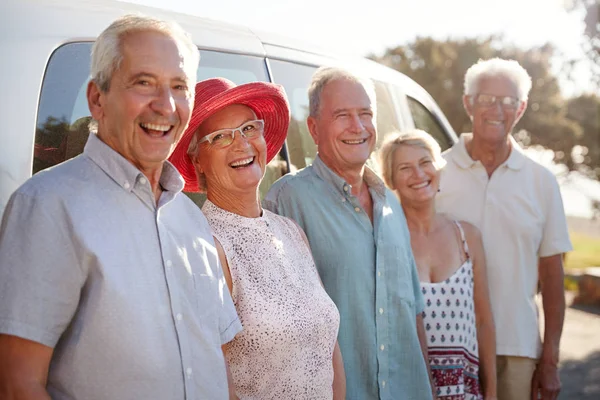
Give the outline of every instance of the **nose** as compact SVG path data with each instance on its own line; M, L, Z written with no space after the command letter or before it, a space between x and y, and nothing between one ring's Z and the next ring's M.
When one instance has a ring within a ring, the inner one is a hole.
M163 86L158 89L158 93L151 103L151 108L156 112L161 115L166 116L171 114L175 112L176 108L175 101L174 97L169 86Z
M420 166L416 166L413 171L413 174L417 177L419 178L425 176L425 174L423 170Z
M361 120L359 115L357 113L353 113L350 122L350 127L352 131L356 133L360 133L364 131L366 129L365 128Z
M232 146L234 146L242 148L248 147L250 146L249 141L249 139L244 135L240 129L238 129L234 131L234 136Z

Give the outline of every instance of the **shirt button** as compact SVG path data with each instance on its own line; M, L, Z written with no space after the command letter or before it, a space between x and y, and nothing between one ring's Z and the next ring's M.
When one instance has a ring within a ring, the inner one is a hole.
M166 262L166 266L169 268L173 267L172 266L172 262L171 260L167 260Z
M191 377L193 370L192 372L192 368L188 367L186 370L186 373L188 377Z
M142 177L139 180L139 182L143 185L145 185L147 182L146 178Z
M383 314L384 310L383 308L379 308L379 313L382 314Z
M176 319L179 321L181 321L183 317L181 313L179 313L176 315Z
M381 351L384 351L385 350L385 346L383 345L381 345L380 348Z
M346 202L346 198L342 198L341 200L342 202Z
M355 207L355 209L353 209L357 212L360 212L360 208L359 207Z
M349 186L345 185L344 184L343 189L345 192L348 192L348 187Z
M378 271L377 272L378 277L381 277L381 273L382 272Z
M129 182L125 182L123 185L123 186L127 191L130 187L130 186Z
M383 382L382 380L382 387L385 387L386 383L385 379Z

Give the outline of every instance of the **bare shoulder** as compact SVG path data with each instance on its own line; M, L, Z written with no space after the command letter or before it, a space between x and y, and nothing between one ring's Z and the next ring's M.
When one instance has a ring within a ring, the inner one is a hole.
M466 221L458 221L461 226L462 227L466 237L467 242L476 241L480 242L481 240L481 234L478 228L474 225Z

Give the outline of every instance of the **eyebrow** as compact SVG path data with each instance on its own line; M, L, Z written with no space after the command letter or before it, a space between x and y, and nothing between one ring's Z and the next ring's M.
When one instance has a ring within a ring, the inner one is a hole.
M147 72L141 72L134 74L130 79L130 81L134 81L139 79L142 78L146 78L157 79L157 75ZM171 79L171 81L172 81L184 83L188 83L189 79L187 77L177 76Z
M355 109L351 107L352 108L342 108L334 109L332 113L334 115L336 115L345 112L351 112L349 111ZM366 111L372 112L372 108L370 107L360 107L362 108L358 108L358 110L359 112Z

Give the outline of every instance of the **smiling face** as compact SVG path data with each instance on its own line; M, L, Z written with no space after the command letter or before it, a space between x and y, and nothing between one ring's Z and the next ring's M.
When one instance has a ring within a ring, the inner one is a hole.
M515 107L510 107L502 106L498 100L491 106L480 105L474 100L474 96L464 96L463 100L465 108L472 121L473 136L479 140L492 144L501 144L507 141L508 136L525 111L526 106L526 102L521 102ZM479 82L477 94L485 94L500 97L508 96L518 98L518 93L516 85L507 78L500 76L495 76L491 77L484 77Z
M373 109L375 105L371 104L371 100L361 84L347 79L340 78L330 82L323 88L320 101L320 108L316 117L309 117L307 122L311 135L318 147L319 155L326 165L339 175L350 169L362 168L371 154L376 143L376 130L373 119L374 115Z
M206 188L209 198L215 191L229 194L256 192L265 171L267 150L264 135L258 135L251 138L243 138L238 131L232 144L223 148L211 144L206 141L199 144L197 156L194 161L197 169L204 174L206 182ZM233 104L215 113L205 120L200 126L197 134L201 137L222 129L235 129L247 122L258 119L251 108L244 105Z
M130 33L121 40L122 61L118 69L112 75L109 89L103 93L93 81L88 84L88 101L93 118L98 121L98 137L138 168L144 173L160 171L163 163L171 153L188 123L193 102L192 77L186 74L185 63L191 61L184 59L185 50L172 38L162 33L150 31Z
M392 174L393 188L400 198L403 204L418 204L431 201L434 199L439 187L440 176L440 172L434 163L434 159L431 153L426 149L422 147L409 145L400 145L395 151L393 155L392 168Z

